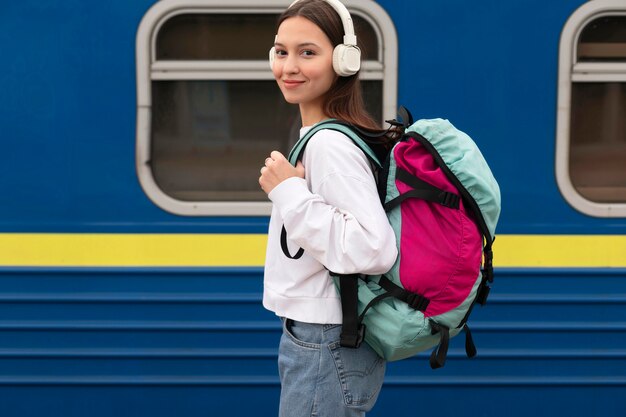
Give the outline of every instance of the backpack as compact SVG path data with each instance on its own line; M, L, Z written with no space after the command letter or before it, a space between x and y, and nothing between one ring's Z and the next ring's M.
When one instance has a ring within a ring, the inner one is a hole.
M364 339L386 361L400 360L435 347L429 359L433 370L445 364L450 338L464 330L466 334L465 348L468 357L476 356L476 351L467 322L475 303L485 304L493 280L492 249L496 224L500 213L500 193L498 185L479 149L470 137L456 128L448 120L438 119L413 121L409 112L402 107L399 112L401 122L394 120L389 122L404 129L404 134L388 153L383 163L368 143L373 135L336 120L327 120L314 125L295 145L287 158L294 166L301 157L308 141L318 130L331 129L344 133L359 147L377 168L378 191L389 221L395 232L398 257L391 270L381 276L337 275L332 273L341 296L343 323L340 344L345 347L358 348ZM286 256L296 260L304 253L301 248L294 257L288 253L286 232L283 226L280 244Z

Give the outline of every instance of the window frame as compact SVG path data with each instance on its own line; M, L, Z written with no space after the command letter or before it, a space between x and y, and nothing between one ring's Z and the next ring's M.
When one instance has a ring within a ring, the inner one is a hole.
M161 190L154 179L150 163L151 129L151 110L152 106L151 87L153 81L168 80L274 80L267 60L207 61L156 61L156 39L160 29L167 20L179 14L202 13L280 14L291 4L291 0L265 0L261 7L256 0L162 0L147 10L138 28L136 39L137 101L136 144L136 168L141 187L153 203L170 213L186 216L268 216L271 212L271 202L199 201L190 202L175 199ZM342 1L352 14L362 17L374 28L378 38L377 61L363 61L360 76L361 80L377 80L382 82L383 96L382 110L383 120L394 118L396 113L398 56L397 35L392 21L383 8L373 1L346 0ZM268 39L268 52L271 46Z
M572 86L573 82L626 82L626 62L577 62L577 48L580 36L587 25L595 19L606 16L619 16L626 15L626 5L623 0L593 0L584 4L574 12L566 22L561 35L559 51L557 114L556 149L556 174L557 184L561 193L567 202L578 211L594 217L626 217L626 203L600 203L589 200L581 195L574 186L571 180L569 172L570 134Z

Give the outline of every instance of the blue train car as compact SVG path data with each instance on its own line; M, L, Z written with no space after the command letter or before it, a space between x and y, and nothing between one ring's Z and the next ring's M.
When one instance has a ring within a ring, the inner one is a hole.
M2 201L0 205L0 414L4 417L276 416L279 390L276 361L281 322L261 306L263 264L270 204L257 186L258 170L270 149L288 150L298 126L297 109L284 103L268 68L267 53L274 37L276 16L289 4L289 0L112 0L105 2L21 0L0 5L0 158ZM501 185L503 209L494 247L496 278L488 305L473 312L471 322L479 356L466 360L461 340L454 340L446 367L432 372L425 355L389 364L384 387L372 416L584 416L623 417L626 413L626 85L626 4L625 0L493 1L347 0L365 56L361 75L369 108L381 120L392 118L401 103L419 118L445 117L475 138Z

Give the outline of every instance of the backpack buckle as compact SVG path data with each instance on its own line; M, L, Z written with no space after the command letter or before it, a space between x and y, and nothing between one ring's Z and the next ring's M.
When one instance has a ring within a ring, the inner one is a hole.
M342 347L355 348L359 348L363 341L365 337L366 327L364 324L359 324L356 334L345 334L345 331L342 331L340 338L340 344Z
M449 208L458 209L460 205L460 197L457 195L453 193L447 192L443 192L440 196L440 204L444 206Z
M424 312L427 308L430 302L429 299L419 294L413 293L407 291L406 301L404 300L409 306L418 311Z

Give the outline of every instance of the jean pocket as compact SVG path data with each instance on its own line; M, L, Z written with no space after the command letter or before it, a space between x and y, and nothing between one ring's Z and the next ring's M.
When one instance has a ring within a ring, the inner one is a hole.
M351 407L358 408L365 412L369 411L375 403L381 388L383 382L385 370L385 362L367 343L363 343L358 349L342 347L338 341L329 345L329 348L334 361L346 406Z
M302 347L312 349L319 349L321 341L321 327L320 331L316 331L315 326L305 323L297 322L290 319L285 319L283 324L284 334L295 344Z

